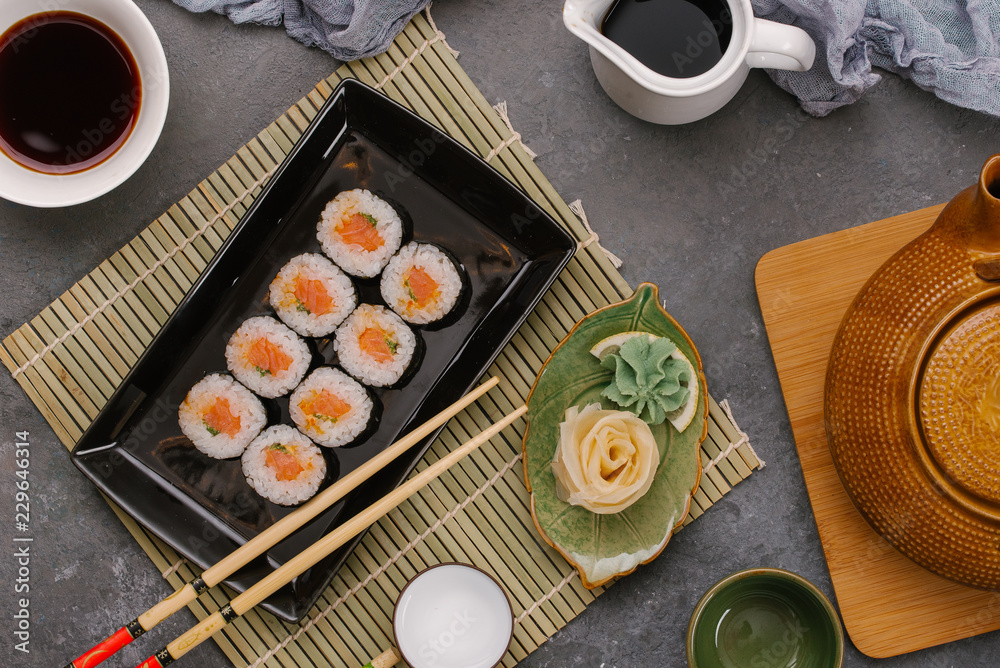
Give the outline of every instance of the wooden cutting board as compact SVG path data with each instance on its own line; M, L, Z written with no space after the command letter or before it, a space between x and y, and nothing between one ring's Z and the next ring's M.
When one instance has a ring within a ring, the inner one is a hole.
M875 533L858 513L839 480L827 443L823 417L823 388L829 354L840 322L854 297L870 275L903 246L928 228L942 209L940 205L797 243L768 252L759 262L756 271L757 292L808 491L839 607L849 636L859 650L872 657L881 658L914 651L1000 628L1000 593L976 590L948 581L914 564Z

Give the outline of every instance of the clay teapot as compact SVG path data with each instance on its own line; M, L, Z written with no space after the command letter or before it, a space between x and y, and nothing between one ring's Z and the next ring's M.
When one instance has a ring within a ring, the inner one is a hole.
M910 559L941 576L978 588L1000 589L1000 154L986 161L977 184L959 193L943 210L932 227L889 259L865 284L846 313L832 348L825 386L825 413L828 441L840 478L859 511L875 530Z

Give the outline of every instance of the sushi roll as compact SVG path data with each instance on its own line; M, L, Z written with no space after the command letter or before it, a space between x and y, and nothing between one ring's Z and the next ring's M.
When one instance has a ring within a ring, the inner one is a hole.
M289 404L289 411L292 419L301 431L319 444L328 447L338 447L352 442L361 435L372 420L374 405L366 388L343 372L330 367L321 367L312 372L292 393Z
M402 248L389 262L382 275L380 288L382 296L386 303L407 322L415 324L425 324L439 320L449 313L457 302L462 289L462 279L454 262L441 250L433 245L411 242Z
M385 307L361 304L336 331L334 343L340 364L348 373L367 385L376 386L390 386L401 378L412 360L416 349L416 336L400 317Z
M347 273L358 277L369 278L378 275L399 248L402 240L402 223L397 213L391 205L366 190L357 189L340 193L323 209L316 233L324 253L328 256Z
M311 355L307 344L290 329L272 317L259 316L247 319L231 337L226 348L227 366L237 379L260 396L274 398L288 393L303 379L310 365Z
M242 457L242 469L248 483L261 496L279 505L295 505L307 500L316 494L326 475L326 462L319 448L300 432L288 425L277 425L267 429L248 446Z
M319 337L329 335L353 311L357 304L355 289L351 279L326 258L319 254L307 253L293 258L282 268L269 286L269 301L279 318L288 326L303 336Z
M202 452L212 458L225 459L239 456L264 427L267 421L265 408L254 394L227 374L210 374L193 386L179 408L179 424L184 435Z

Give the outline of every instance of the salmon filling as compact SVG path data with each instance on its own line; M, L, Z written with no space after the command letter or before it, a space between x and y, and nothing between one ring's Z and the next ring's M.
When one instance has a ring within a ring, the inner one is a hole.
M412 304L421 309L425 308L428 304L437 299L439 292L439 284L419 266L414 266L407 275L404 284L409 294Z
M299 406L306 416L310 427L317 428L317 420L323 420L335 423L352 409L351 405L341 399L333 393L323 390L314 394L312 398L300 402Z
M370 252L377 250L383 245L384 241L377 228L377 221L370 214L354 213L349 217L342 220L335 230L340 236L344 243L357 245Z
M277 480L282 481L288 481L295 480L305 469L289 448L280 444L273 444L268 449L266 453L266 466L273 471Z
M273 375L288 369L294 360L279 347L265 337L257 339L249 348L246 357L247 361L263 376L270 374Z
M237 415L233 415L228 398L219 396L203 417L203 423L208 431L214 436L222 433L229 437L233 437L237 435L241 428L241 418Z
M297 309L312 315L324 315L329 312L334 305L332 298L321 281L299 276L295 282L294 295L297 305Z
M385 363L391 361L398 345L380 328L376 327L369 327L364 330L359 338L359 346L361 350L375 361L379 363Z

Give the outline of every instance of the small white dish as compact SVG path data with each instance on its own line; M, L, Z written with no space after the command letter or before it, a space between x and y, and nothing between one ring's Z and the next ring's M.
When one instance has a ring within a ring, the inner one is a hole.
M396 645L403 660L413 668L492 668L500 663L508 648L513 634L513 614L509 600L502 587L490 575L473 566L455 563L448 563L429 567L410 580L398 597L393 615L393 629Z
M146 17L131 0L59 0L58 10L86 15L104 24L120 36L131 52L138 67L141 81L141 100L136 124L127 140L117 151L103 162L84 171L70 174L49 174L33 171L19 164L0 151L0 198L34 207L60 207L86 202L106 193L122 183L137 170L151 152L157 141L164 125L169 101L169 78L166 58L155 30ZM53 4L47 0L25 0L17 2L0 3L0 35L25 18L53 10Z

